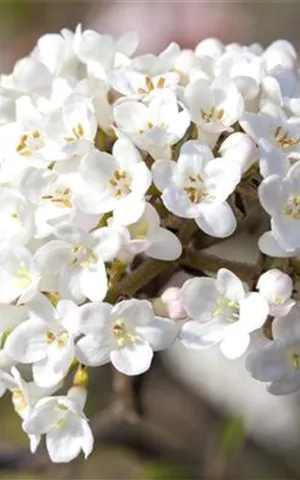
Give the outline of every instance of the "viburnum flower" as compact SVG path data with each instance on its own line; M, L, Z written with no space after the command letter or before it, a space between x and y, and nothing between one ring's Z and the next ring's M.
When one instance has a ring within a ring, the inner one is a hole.
M145 207L145 195L151 183L151 174L147 167L143 161L139 152L129 140L121 138L114 143L112 154L101 152L95 149L83 159L80 170L85 182L83 190L75 195L75 202L82 211L89 213L102 213L113 212L116 219L120 222L125 225L136 222L142 214Z
M131 100L125 101L115 106L113 113L116 125L118 135L124 135L131 139L136 146L147 152L155 159L164 158L169 159L171 156L171 146L178 142L182 138L190 124L190 116L186 109L179 109L178 102L175 93L168 89L164 89L152 96L148 104Z
M31 300L39 290L41 281L41 275L37 266L35 257L26 248L19 246L11 248L7 247L0 250L0 303L11 303L16 301L18 304L25 303Z
M45 131L48 137L60 150L62 158L67 158L73 155L77 155L82 156L92 150L97 130L97 122L93 105L90 99L82 95L75 93L67 97L62 107L49 114L45 127ZM55 158L52 160L58 160L61 158Z
M55 309L43 295L39 295L28 304L29 314L29 318L14 329L9 335L5 343L5 351L9 356L22 363L32 363L33 378L39 387L50 387L59 383L65 376L73 360L75 348L74 342L79 333L78 327L79 307L70 300L63 300L59 301Z
M93 435L83 410L86 401L87 391L81 387L72 387L66 396L45 397L39 400L35 405L33 409L24 421L22 426L25 432L29 435L35 435L37 436L46 435L46 447L51 460L56 463L68 462L77 457L82 450L86 459L91 452L93 447Z
M152 76L128 69L129 68L124 68L111 71L109 77L109 81L113 89L125 96L124 100L128 100L128 97L133 100L149 100L149 96L153 95L158 89L169 88L174 89L179 82L179 74L175 72L168 72L164 74Z
M0 127L0 136L2 147L2 155L10 160L6 168L12 176L30 166L41 168L45 167L50 164L53 159L59 159L60 154L58 145L49 138L48 138L45 130L47 118L37 108L30 97L26 96L22 96L16 100L15 110L16 108L16 118L14 122L8 123Z
M49 388L44 388L40 387L33 381L29 382L25 381L16 367L12 367L10 374L6 372L1 372L1 380L5 388L11 391L11 397L14 409L19 416L24 420L28 417L34 406L39 399L54 392L60 387L56 386ZM29 435L30 445L30 449L33 454L35 452L40 442L40 435L33 434Z
M271 269L262 274L259 279L257 285L259 292L268 302L271 316L283 316L287 314L296 303L291 297L293 289L293 282L290 276L277 269Z
M273 109L259 114L245 112L243 116L240 120L241 125L247 134L251 136L257 143L259 148L259 155L260 171L263 177L267 177L270 175L276 174L283 176L287 173L291 160L300 158L300 121L296 118L286 118L278 108Z
M227 358L237 358L245 352L250 342L250 333L263 325L269 312L268 302L258 293L247 291L239 278L229 270L223 268L218 271L216 279L208 278L195 278L187 281L183 286L181 292L184 307L187 313L191 318L180 328L179 339L184 345L191 348L207 348L219 344L222 352Z
M226 200L240 180L241 174L240 167L236 162L214 157L211 151L207 145L198 141L189 141L182 146L178 162L164 160L155 162L152 168L153 180L156 186L162 193L161 197L168 210L180 217L193 218L201 229L207 234L217 237L225 237L231 235L236 227L236 220L231 208Z
M127 227L123 227L116 222L114 218L110 225L113 227L118 228L123 238L122 249L117 256L121 259L133 258L136 254L144 252L149 257L164 260L175 260L181 255L182 249L181 243L177 236L167 229L160 227L160 218L156 210L148 201L145 205L144 212L138 221L132 224Z
M185 103L191 113L192 121L205 131L212 133L220 133L225 130L232 131L231 126L240 119L244 109L244 102L242 97L234 83L229 80L223 79L217 79L212 82L202 79L198 79L186 87L184 95Z
M131 299L122 301L113 306L106 303L90 304L82 306L80 310L81 323L80 328L84 335L76 344L76 356L81 363L90 366L98 366L103 365L111 361L115 368L126 375L138 375L148 370L152 361L153 351L167 348L174 342L177 332L176 323L172 320L160 317L155 317L150 303L144 300Z
M280 317L276 317L272 324L272 333L274 340L269 342L249 355L247 359L247 367L254 378L263 382L269 383L267 388L269 392L275 395L282 395L294 392L300 388L300 325L299 319L300 315L300 310L299 306L294 306L287 315Z
M269 256L277 256L282 250L284 256L295 256L300 248L300 162L296 162L289 170L284 179L277 175L272 175L263 180L258 190L260 202L265 210L271 217L271 234L264 234L259 243L260 249Z
M56 235L60 238L57 240L52 240L40 247L36 253L36 257L41 270L45 274L56 276L58 277L58 287L61 297L69 299L81 303L87 298L95 302L103 300L107 292L107 278L105 262L113 260L117 255L121 245L122 240L120 234L114 229L106 227L97 229L90 233L72 227L67 224L61 224L56 230Z
M80 174L76 172L69 171L65 174L60 171L39 169L32 167L28 167L22 176L20 182L20 190L26 199L30 202L27 208L27 216L34 216L35 238L45 238L52 234L60 223L66 222L70 222L79 227L81 226L82 219L82 212L80 212L75 204L74 198L77 191L81 191L85 185ZM91 229L99 222L100 215L84 215L85 220L82 226L89 225Z

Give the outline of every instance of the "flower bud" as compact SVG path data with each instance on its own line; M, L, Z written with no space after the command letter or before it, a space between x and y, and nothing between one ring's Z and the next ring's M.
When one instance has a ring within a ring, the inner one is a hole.
M183 319L187 317L187 314L184 308L183 303L181 296L180 289L177 287L170 287L165 290L161 296L161 300L165 305L167 309L169 317L175 320Z

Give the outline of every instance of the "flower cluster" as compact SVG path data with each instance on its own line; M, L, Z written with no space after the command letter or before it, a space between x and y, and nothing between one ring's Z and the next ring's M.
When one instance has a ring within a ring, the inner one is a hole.
M30 55L17 62L12 73L0 77L0 313L0 393L11 392L14 407L30 440L30 448L34 453L45 433L48 452L53 462L68 462L83 451L86 458L93 449L93 435L84 411L87 394L88 368L110 363L124 375L138 375L149 369L154 351L169 348L176 339L189 348L205 348L218 345L226 357L235 358L245 353L255 330L262 343L247 357L247 367L255 378L270 383L269 390L275 394L288 393L300 387L300 312L292 297L293 280L297 283L297 266L292 268L292 259L300 254L300 74L297 54L289 42L277 41L265 49L257 43L246 47L237 44L225 45L213 38L200 42L194 50L183 50L174 42L158 55L135 55L139 40L134 32L115 38L77 27L74 33L68 30L42 36ZM265 222L267 213L270 217L270 230L263 233L258 242L260 251L271 258L268 269L263 261L254 292L227 268L219 268L215 278L196 277L186 282L180 290L171 289L155 300L143 290L143 295L135 294L160 273L186 264L182 259L196 255L204 238L216 241L231 236L252 210L258 211ZM285 272L275 269L274 257L284 257ZM29 364L30 381L24 380L18 368ZM65 380L75 371L72 386L63 394Z

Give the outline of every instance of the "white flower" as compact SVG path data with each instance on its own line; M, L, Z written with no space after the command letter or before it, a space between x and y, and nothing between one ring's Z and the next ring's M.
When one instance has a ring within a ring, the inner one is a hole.
M247 134L251 136L257 143L259 148L259 155L260 171L263 177L275 174L282 176L286 174L290 164L290 159L298 159L300 155L300 124L299 119L295 118L286 119L277 107L274 112L269 110L267 113L245 113L240 121L241 125Z
M148 105L141 102L129 100L115 106L113 113L117 128L117 132L130 138L136 146L146 151L155 158L171 158L171 146L178 142L184 135L190 123L190 116L185 109L179 111L178 103L175 93L168 89L163 89L151 97Z
M47 167L51 161L56 160L61 156L58 145L47 136L45 129L47 120L45 116L41 114L34 104L31 98L27 96L22 96L16 102L16 121L11 123L7 123L0 128L0 136L2 147L2 155L9 158L10 165L6 166L11 169L11 175L16 175L16 171L21 171L30 166L35 166L41 168Z
M212 82L202 79L198 79L186 87L184 95L185 103L191 113L192 121L199 126L205 131L213 133L220 133L225 130L231 130L231 126L239 120L244 110L244 103L243 98L236 87L234 83L229 80L223 79L217 79Z
M71 301L67 300L61 300L55 309L51 304L43 295L39 295L28 304L29 312L29 319L23 322L12 331L5 342L5 350L8 355L22 363L33 363L33 377L38 386L43 387L50 387L59 383L66 375L74 357L74 340L79 333L78 329L79 307Z
M270 310L270 315L275 316L282 316L287 314L296 303L291 297L293 288L293 283L291 278L286 274L277 269L271 269L260 276L257 286L259 292L268 302Z
M56 235L61 239L57 240L52 240L45 244L37 250L36 255L37 261L44 275L49 275L58 276L58 286L61 297L70 299L80 303L87 298L95 302L103 300L107 292L107 276L104 262L113 260L117 255L121 245L121 238L116 230L106 227L98 229L89 234L85 231L70 227L68 224L61 224L56 230Z
M80 171L86 183L83 191L75 195L75 202L82 211L89 213L99 213L114 212L115 217L121 223L126 225L137 221L143 212L145 203L144 197L151 183L151 174L142 159L139 152L129 140L123 138L118 140L114 143L112 155L106 152L102 152L95 149L83 159L80 169Z
M153 180L157 188L162 191L162 199L166 207L175 215L185 218L194 218L199 227L207 234L218 237L226 237L233 233L236 227L236 221L230 206L226 200L240 180L240 168L237 163L219 158L215 159L209 147L201 142L189 141L183 145L178 161L156 161L152 168Z
M97 130L97 123L94 108L91 101L83 95L74 93L67 97L61 109L57 109L48 115L45 130L48 137L60 149L62 154L67 158L73 155L77 155L82 156L89 152L94 146L94 140ZM54 160L59 160L59 158L54 158Z
M78 341L76 347L76 356L84 365L99 366L111 362L116 369L127 375L138 375L148 370L153 356L153 350L159 350L169 347L174 341L177 331L176 322L166 318L155 317L151 305L146 300L124 300L114 306L105 303L83 305L80 310L81 322L81 331L86 335Z
M138 100L142 99L147 100L149 95L155 93L157 89L169 88L174 89L179 82L179 74L175 72L170 72L160 75L151 76L135 71L123 68L125 69L120 69L112 70L109 75L109 81L114 90L127 97L131 97Z
M247 359L247 368L255 379L266 382L270 384L267 389L271 393L275 395L282 395L292 393L300 388L300 310L299 306L294 306L286 316L275 318L272 324L272 331L274 340L269 342L263 347L251 353Z
M30 167L25 170L20 182L20 189L34 210L35 228L35 237L40 238L46 237L52 233L57 225L65 221L72 222L74 225L78 219L79 213L74 202L74 192L82 188L83 182L79 173L67 174L60 174L53 170L38 169L33 167Z
M37 269L35 257L26 249L20 246L17 246L12 249L8 248L4 248L0 250L0 303L11 303L15 301L19 304L28 302L35 296L39 289L41 278L39 270Z
M189 280L183 285L181 293L185 310L191 318L182 326L179 336L180 341L186 346L192 348L205 348L220 344L221 351L228 358L236 358L242 355L249 345L251 332L261 327L266 319L269 311L267 301L258 293L248 293L239 278L230 271L223 268L218 271L216 279L206 278L196 278Z
M16 367L12 367L11 374L4 372L1 373L0 377L3 384L4 388L11 391L11 397L14 409L16 412L23 420L27 418L38 400L43 397L52 393L59 388L58 386L47 388L38 387L34 381L29 382L25 381ZM30 444L30 449L33 454L35 452L40 442L40 435L33 434L29 436Z
M121 251L117 257L123 260L131 259L134 255L143 252L149 257L158 259L171 261L176 259L181 256L182 248L180 241L175 234L164 228L160 227L160 219L158 214L155 209L150 203L146 203L144 211L140 219L126 228L118 225L114 218L110 225L113 227L118 228L124 240Z
M289 170L286 177L282 178L277 175L272 175L262 181L258 191L260 202L265 210L271 217L271 226L272 236L282 249L292 256L300 247L300 162L296 162ZM267 244L273 239L269 236L264 238L264 244L259 244L268 255L269 248L272 256L272 246Z
M28 417L24 421L22 426L26 433L30 435L46 435L46 444L47 450L52 461L56 463L69 462L78 456L81 450L83 451L85 458L92 452L93 446L93 436L83 409L86 399L86 391L79 387L74 387L69 390L68 396L46 397L38 401Z

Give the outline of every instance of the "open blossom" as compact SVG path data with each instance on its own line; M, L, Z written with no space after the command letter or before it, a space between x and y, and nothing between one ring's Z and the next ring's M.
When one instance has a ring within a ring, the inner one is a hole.
M220 133L225 130L230 130L231 126L241 117L244 107L244 103L243 98L233 82L217 79L212 82L203 79L199 79L187 86L184 93L185 103L187 107L191 112L192 121L199 126L205 131L213 133Z
M125 101L115 106L113 113L118 133L126 136L130 138L136 146L147 152L156 159L163 158L169 159L171 156L171 146L178 142L182 138L190 124L190 115L185 109L179 110L178 101L174 92L168 89L163 89L151 98L148 104L131 100Z
M76 356L84 365L97 366L104 365L110 361L117 370L127 375L137 375L147 371L150 367L154 351L169 347L175 340L177 329L175 322L167 318L155 317L150 303L144 300L137 300L133 299L120 302L113 306L106 303L84 305L80 311L81 323L80 328L84 335L76 344Z
M219 344L222 352L227 358L236 358L243 354L249 345L251 332L261 327L266 319L269 312L268 302L257 292L247 292L241 280L229 270L223 268L218 271L216 279L206 278L195 278L187 281L182 288L181 293L185 310L191 318L182 326L179 336L180 341L186 346L192 348L207 348Z
M273 110L257 114L253 113L245 113L242 118L240 123L245 131L249 135L257 142L259 149L259 155L260 171L264 178L274 174L282 176L286 174L290 165L290 160L299 158L300 152L300 123L298 118L286 118L277 108L274 113Z
M237 163L214 157L208 146L201 142L195 141L189 141L184 144L177 162L164 160L155 162L152 168L153 179L156 186L162 193L161 197L166 207L177 216L187 218L194 218L199 227L207 234L218 237L226 237L233 233L237 224L230 206L226 200L233 191L240 179L240 168Z
M89 213L101 213L114 212L114 216L125 225L136 222L142 214L144 209L145 203L144 197L151 183L151 174L147 167L143 161L139 152L129 140L121 138L114 143L112 154L95 150L85 157L80 168L80 171L85 182L84 189L75 195L75 202L82 211Z
M259 292L268 302L270 310L270 315L275 316L282 316L287 314L296 303L291 297L293 289L293 283L291 277L277 269L271 269L260 276L257 285Z
M300 310L299 306L295 306L284 316L280 317L276 317L272 324L272 332L274 340L269 342L261 348L250 354L247 360L247 367L253 377L260 381L268 383L268 391L275 395L282 395L294 392L300 388L300 351L299 347L300 343L300 324L299 320L300 316Z
M37 250L36 255L41 271L58 277L58 288L62 297L81 303L87 298L95 302L103 300L107 292L108 285L105 262L113 260L119 251L122 239L116 230L106 227L94 230L91 234L82 230L70 227L68 224L61 224L56 230L56 235L60 238L57 240L52 240L45 244Z
M22 363L33 363L33 377L35 382L41 387L49 387L58 384L65 376L74 358L75 346L74 342L79 333L78 327L79 307L70 300L61 300L55 309L45 297L41 295L36 297L28 306L29 310L29 318L14 329L7 339L5 346L5 350L9 356Z
M279 248L277 250L283 251L283 256L295 256L300 247L300 165L297 161L289 170L284 179L277 175L272 175L263 180L259 188L259 198L263 207L271 217L271 235L264 235L259 244L262 251L271 256L278 256L275 248L277 243Z
M169 72L159 75L152 76L128 69L127 68L113 70L110 74L109 80L112 87L118 92L127 97L138 100L148 100L150 96L158 90L165 88L169 88L174 89L179 81L179 74L175 72Z
M94 108L91 101L82 95L75 93L67 97L63 105L60 109L54 110L49 116L45 128L47 135L60 149L61 153L64 157L72 155L77 155L81 156L89 152L93 147L97 129L97 123Z
M78 456L82 450L86 459L91 452L93 447L93 435L83 410L85 404L87 393L82 387L72 387L66 396L61 396L45 397L39 400L24 421L22 426L25 432L29 435L35 435L37 436L46 435L46 444L47 450L52 461L56 463L69 462Z
M34 217L35 234L36 238L42 238L50 235L58 224L64 221L75 221L77 210L73 200L74 192L80 180L77 175L59 175L54 171L39 169L32 167L28 167L22 176L20 183L20 189L28 200L31 208L27 207L27 212L32 210L32 217Z

